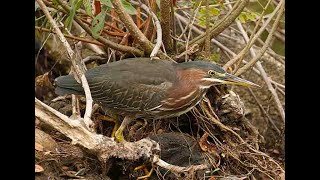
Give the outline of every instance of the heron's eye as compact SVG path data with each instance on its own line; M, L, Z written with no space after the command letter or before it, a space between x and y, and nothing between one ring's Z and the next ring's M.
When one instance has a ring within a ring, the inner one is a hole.
M216 74L216 72L212 70L210 70L209 69L208 74L212 76Z

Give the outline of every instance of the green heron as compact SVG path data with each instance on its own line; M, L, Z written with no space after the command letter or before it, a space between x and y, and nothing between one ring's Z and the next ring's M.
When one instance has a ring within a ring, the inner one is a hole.
M115 137L119 142L124 141L123 134L123 130L132 120L137 118L154 119L160 119L179 116L189 111L200 102L208 89L212 86L220 84L235 84L250 87L259 87L258 85L225 72L222 68L210 62L198 61L194 61L179 63L163 60L152 60L149 58L131 58L103 65L90 69L85 73L91 92L93 100L97 102L103 107L109 108L114 112L122 114L125 118L116 132ZM56 94L60 95L71 94L84 94L82 87L74 78L72 75L58 77L55 81L57 86L56 90Z

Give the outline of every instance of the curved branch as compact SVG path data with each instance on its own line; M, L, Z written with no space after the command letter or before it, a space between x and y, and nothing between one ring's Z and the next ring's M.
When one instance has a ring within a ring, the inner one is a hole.
M127 29L128 29L130 33L138 42L146 52L148 54L150 54L152 51L154 47L154 46L146 37L140 30L136 25L132 19L129 14L126 13L124 8L121 4L119 0L111 0L112 3L114 7L114 9L118 15L120 19L125 25Z
M159 166L166 169L171 171L172 172L177 176L179 177L181 176L180 174L184 173L184 179L193 179L192 176L194 173L195 172L199 170L208 169L209 167L208 165L204 164L196 165L192 165L187 167L183 167L170 164L160 159L159 158L157 154L153 159L153 163L154 163Z
M100 42L106 46L119 51L132 54L136 56L143 56L143 52L140 50L136 48L127 46L121 45L117 43L115 43L100 36L97 37L99 38L95 39ZM74 20L91 36L93 36L91 31L89 27L82 22L78 17L74 16ZM62 6L65 11L70 12L71 9L66 3L61 0L57 0L58 3Z
M85 93L86 101L86 108L84 117L83 121L89 130L92 123L91 117L92 111L92 104L93 102L91 94L87 80L84 74L86 68L84 67L82 63L77 63L77 61L80 62L80 59L76 59L78 58L76 53L72 50L70 45L62 33L50 14L46 6L42 0L37 0L38 3L40 7L48 19L50 23L56 31L57 35L65 47L67 51L69 56L69 60L70 60L75 71L75 78L80 81Z

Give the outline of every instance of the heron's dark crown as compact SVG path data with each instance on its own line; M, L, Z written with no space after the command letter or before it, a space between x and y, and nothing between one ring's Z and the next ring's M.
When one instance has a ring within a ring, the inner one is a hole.
M225 73L225 71L219 66L215 64L209 62L203 61L188 61L190 62L178 63L178 67L179 67L183 69L187 69L191 68L200 69L205 71L209 70L213 70L220 73Z

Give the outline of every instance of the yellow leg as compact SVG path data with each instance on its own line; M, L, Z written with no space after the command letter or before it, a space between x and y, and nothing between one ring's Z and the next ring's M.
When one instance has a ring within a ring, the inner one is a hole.
M154 168L153 166L152 168L149 173L149 171L148 171L145 165L140 165L142 166L139 166L134 169L135 171L141 169L143 169L145 174L146 174L146 175L136 178L138 179L146 179L150 177L153 172Z
M125 140L123 135L123 131L127 126L133 119L132 117L126 116L125 117L117 131L115 133L115 139L119 142L124 142Z
M102 120L103 120L114 123L115 124L113 129L112 132L111 137L115 137L115 133L116 131L119 127L119 123L117 119L118 119L117 117L113 117L113 118L106 116L105 116L98 114L97 117L97 119Z

